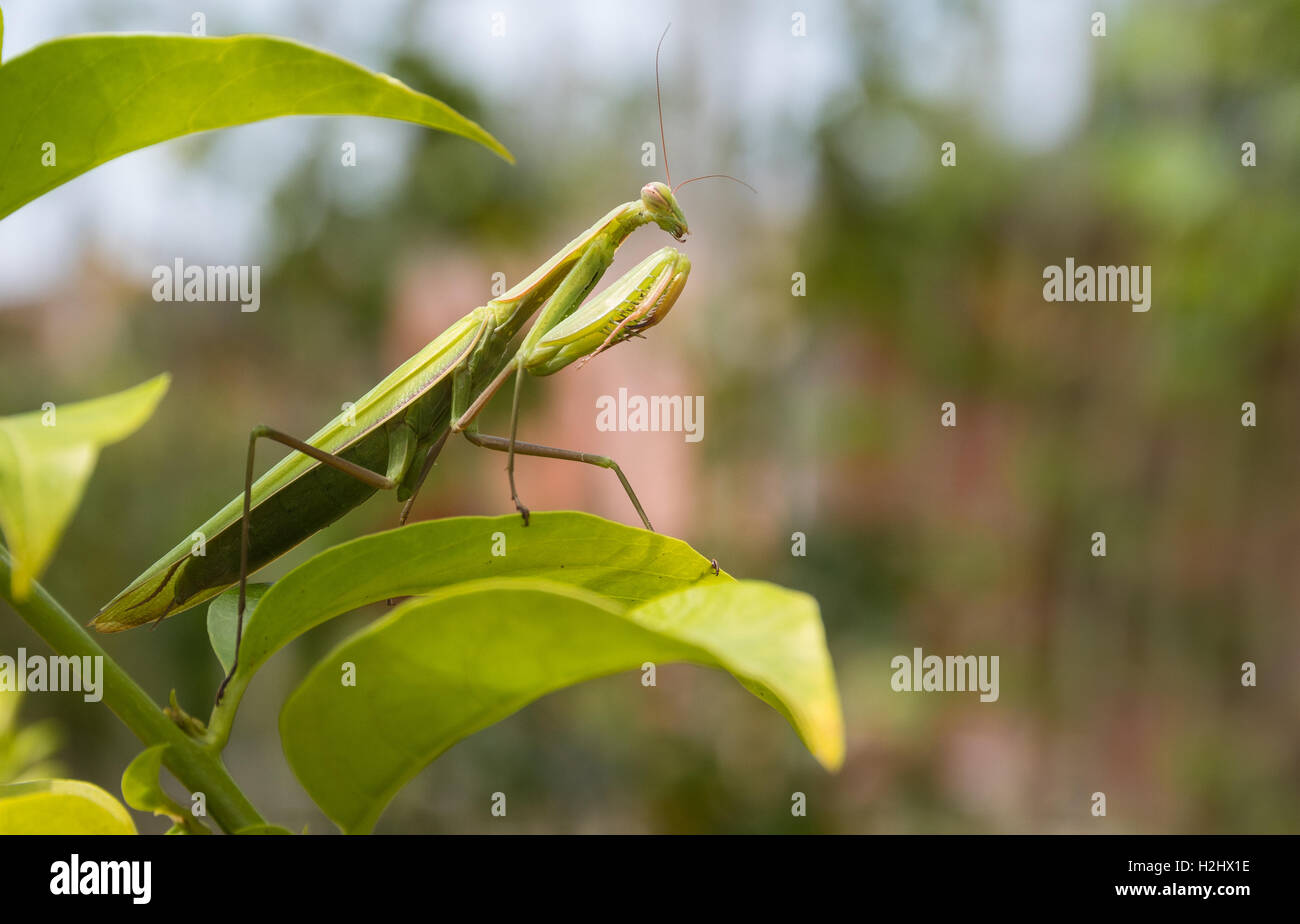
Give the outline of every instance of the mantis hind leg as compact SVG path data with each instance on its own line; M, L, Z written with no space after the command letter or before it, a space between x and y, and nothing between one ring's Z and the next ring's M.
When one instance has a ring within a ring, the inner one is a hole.
M464 435L471 442L484 448L510 453L584 463L613 470L617 476L647 530L654 532L653 528L628 480L618 464L611 458L594 454L518 441L511 438L492 436L465 430ZM524 511L516 498L516 504Z
M259 425L250 432L246 466L240 548L240 566L235 655L230 668L218 689L216 700L219 705L227 686L237 669L246 605L246 589L248 573L248 558L250 530L251 494L253 484L255 449L258 439L269 439L289 447L377 489L391 490L397 487L397 480L378 473L270 427Z

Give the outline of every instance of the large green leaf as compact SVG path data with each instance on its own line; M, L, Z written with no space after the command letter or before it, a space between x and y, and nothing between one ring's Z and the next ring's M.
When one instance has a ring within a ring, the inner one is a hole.
M79 503L101 447L126 438L149 418L169 385L170 377L164 374L125 391L92 400L53 407L47 410L0 418L0 528L14 560L12 574L12 594L18 600L25 599L34 580L46 566L65 527Z
M346 832L368 832L395 793L428 763L459 740L499 720L546 693L591 678L639 667L645 662L687 661L730 670L745 686L788 718L819 761L835 770L843 759L843 732L839 703L816 602L806 595L758 582L721 582L689 588L634 607L582 588L538 579L496 578L448 587L407 605L357 634L321 661L284 705L279 725L285 754L298 779L324 812ZM350 664L355 684L343 683Z
M44 43L0 66L0 218L51 189L117 156L175 137L287 115L367 115L411 122L472 139L512 162L510 153L481 127L438 100L411 89L399 81L327 53L285 39L255 35L220 38L177 35L76 35Z
M106 791L89 783L73 780L41 780L0 786L0 834L57 834L70 835L137 834L134 823L125 807Z
M324 621L372 602L424 593L459 582L495 576L542 577L590 589L626 607L699 582L731 582L729 575L713 575L710 561L680 540L576 512L542 512L534 514L527 528L516 514L493 517L461 517L418 523L344 543L315 556L271 586L246 618L239 667L210 725L226 727L248 681L267 659L292 639ZM215 599L209 610L209 632L224 667L233 648L235 588Z

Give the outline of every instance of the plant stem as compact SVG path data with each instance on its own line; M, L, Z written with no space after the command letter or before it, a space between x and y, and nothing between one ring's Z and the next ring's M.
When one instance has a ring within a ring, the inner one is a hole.
M11 560L8 550L0 545L0 593L34 630L60 655L103 658L103 701L146 746L167 744L164 763L190 792L203 792L209 814L227 833L265 822L231 777L217 754L208 751L171 721L145 692L96 642L85 629L38 583L33 583L31 595L21 602L11 597Z

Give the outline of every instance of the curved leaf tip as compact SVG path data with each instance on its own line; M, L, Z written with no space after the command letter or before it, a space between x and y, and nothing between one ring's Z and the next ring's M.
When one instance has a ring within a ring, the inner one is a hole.
M783 715L796 730L810 752L829 772L839 771L844 759L844 724L833 669L816 600L808 594L760 581L741 581L727 584L699 585L649 601L627 613L627 618L650 630L674 635L708 653L712 662L733 674L744 686Z

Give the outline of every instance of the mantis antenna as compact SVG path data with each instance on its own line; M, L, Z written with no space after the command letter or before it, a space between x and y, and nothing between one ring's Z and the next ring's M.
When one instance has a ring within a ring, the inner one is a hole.
M713 178L725 178L736 182L757 194L757 190L752 186L746 182L728 174L713 174L694 177L684 181L673 188L674 193L683 186L698 180Z
M659 62L662 45L671 26L671 22L669 22L660 38L656 51L655 65L656 93L658 108L659 125L661 132L661 148L665 164L665 172L668 184L671 188L672 184L664 129L661 87L659 72Z
M756 194L757 190L746 182L728 174L713 174L694 177L684 181L676 186L672 185L664 127L661 86L659 64L662 45L671 26L671 21L666 27L660 39L656 50L655 63L656 95L658 107L658 114L661 137L661 150L663 154L667 182L674 193L682 187L697 180L713 178L724 178L737 182Z

